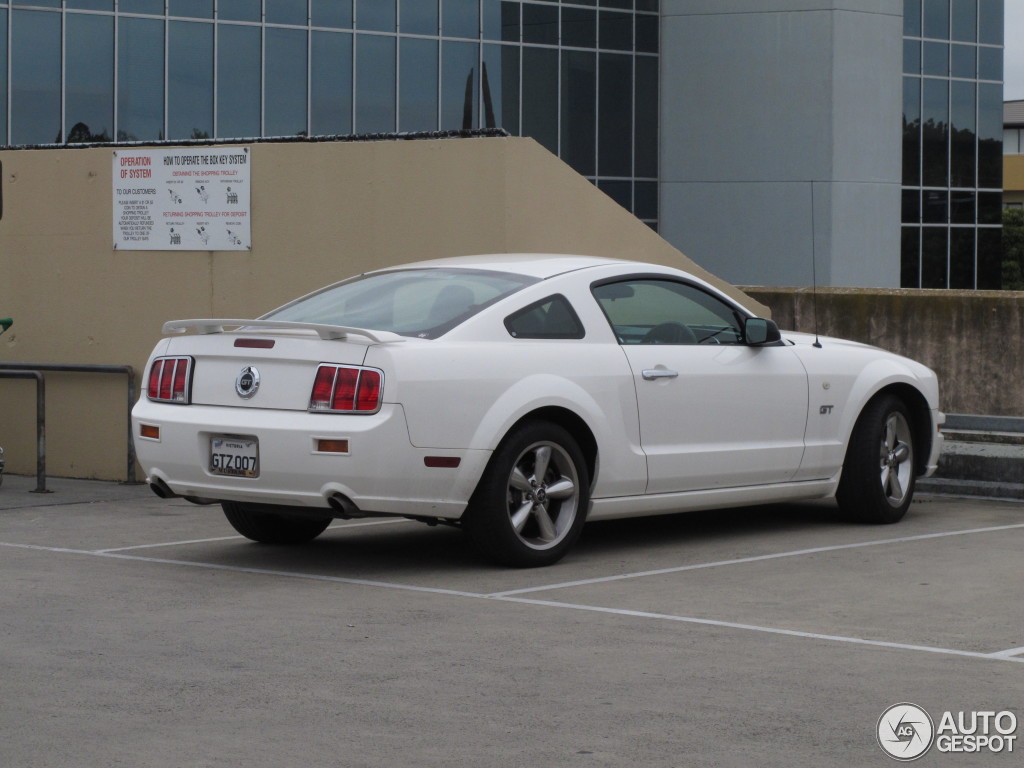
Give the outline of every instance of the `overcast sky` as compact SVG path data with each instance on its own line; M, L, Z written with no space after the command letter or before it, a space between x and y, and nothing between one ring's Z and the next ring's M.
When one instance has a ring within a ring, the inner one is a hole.
M1004 100L1024 100L1024 0L1005 0L1005 33Z

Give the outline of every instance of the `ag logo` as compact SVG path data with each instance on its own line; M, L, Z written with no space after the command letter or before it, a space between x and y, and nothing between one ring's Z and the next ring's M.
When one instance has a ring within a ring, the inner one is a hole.
M251 366L247 366L240 371L235 381L235 386L237 394L242 398L249 399L255 395L260 385L260 375L257 369Z
M932 745L934 736L934 724L929 714L923 709L912 703L902 703L889 707L880 717L877 725L876 734L879 746L889 756L900 761L912 761L924 755Z

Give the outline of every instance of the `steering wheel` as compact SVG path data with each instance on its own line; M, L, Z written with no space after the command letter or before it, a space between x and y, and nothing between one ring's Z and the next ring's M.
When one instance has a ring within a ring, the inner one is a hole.
M680 323L674 322L665 322L651 328L642 339L643 344L697 345L697 338L690 328Z

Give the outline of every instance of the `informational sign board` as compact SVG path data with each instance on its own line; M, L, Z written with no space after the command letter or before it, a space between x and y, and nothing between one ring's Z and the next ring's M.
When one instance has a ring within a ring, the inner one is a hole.
M227 147L205 146L167 149L118 149L113 152L113 241L115 250L241 251L251 249L250 220L250 153L248 147Z

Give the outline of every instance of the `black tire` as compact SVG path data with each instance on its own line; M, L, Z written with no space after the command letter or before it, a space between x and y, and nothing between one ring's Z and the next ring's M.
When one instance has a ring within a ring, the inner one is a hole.
M857 420L847 450L837 494L837 501L843 513L850 518L862 522L880 524L891 524L901 520L912 502L916 478L914 438L909 411L901 400L893 395L882 395L869 402Z
M493 455L463 517L463 525L473 542L485 557L500 564L518 567L534 567L550 565L561 559L578 538L589 508L589 477L585 458L577 443L563 427L545 422L527 422L514 429L503 441Z
M233 502L222 502L221 506L228 521L238 533L250 539L261 543L281 545L292 545L305 543L319 536L333 520L328 517L322 519L288 515L254 510L241 503Z

